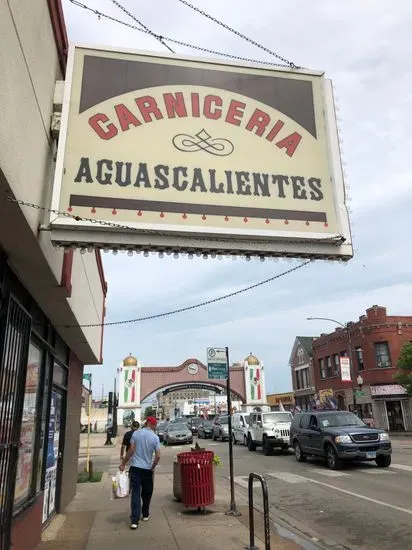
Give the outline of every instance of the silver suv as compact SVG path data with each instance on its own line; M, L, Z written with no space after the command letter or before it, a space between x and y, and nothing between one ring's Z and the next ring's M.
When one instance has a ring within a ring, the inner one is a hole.
M250 414L247 441L247 446L250 451L255 451L258 446L262 446L263 454L272 456L274 447L283 450L288 450L290 445L290 428L293 416L290 412L254 412Z
M218 438L222 442L229 439L228 415L223 416L215 417L212 430L212 437L215 442Z

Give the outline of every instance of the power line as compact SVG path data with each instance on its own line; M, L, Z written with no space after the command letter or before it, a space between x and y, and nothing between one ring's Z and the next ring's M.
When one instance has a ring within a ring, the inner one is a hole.
M246 41L255 46L275 57L283 62L293 69L298 69L298 67L292 62L283 57L275 52L264 46L252 39L225 23L212 16L196 6L192 4L186 0L177 0L177 1L210 20L227 30Z
M173 49L166 44L163 39L163 38L156 34L152 31L123 6L116 0L111 0L114 5L116 6L137 23L152 36L157 40L164 46L172 53L175 53Z
M102 323L97 323L77 325L60 325L61 328L75 328L80 327L84 328L116 326L130 324L167 317L181 313L193 310L213 304L244 293L269 283L275 280L287 275L304 267L311 263L311 259L291 268L281 273L249 286L222 296L217 297L209 300L192 305L161 313L149 315L132 319L117 321Z
M283 63L276 63L269 61L264 61L235 55L195 45L162 35L155 35L159 38L175 44L198 51L220 57L224 57L238 61L263 65L267 66L278 67L290 66ZM126 22L92 8L76 0L69 0L69 2L76 6L92 13L100 19L102 18L148 35L153 34L138 26Z

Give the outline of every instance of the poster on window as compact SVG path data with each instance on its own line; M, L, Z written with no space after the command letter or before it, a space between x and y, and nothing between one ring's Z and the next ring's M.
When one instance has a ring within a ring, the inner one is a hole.
M60 397L56 392L52 392L51 400L48 435L46 470L43 509L43 524L55 510L55 500L57 473L57 463L59 444L59 437L60 433L59 426L59 419L60 413L58 409L60 405L59 401Z

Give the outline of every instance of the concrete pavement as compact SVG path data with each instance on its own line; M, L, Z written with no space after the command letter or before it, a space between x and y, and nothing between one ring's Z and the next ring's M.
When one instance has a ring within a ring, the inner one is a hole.
M182 448L176 448L163 448L161 461L155 473L155 493L152 501L150 522L145 523L141 522L137 531L131 531L129 527L129 499L111 500L111 475L105 474L101 483L79 484L77 494L63 516L57 516L43 535L43 541L37 550L110 550L117 547L123 550L134 549L138 546L147 550L214 550L219 547L228 550L243 549L248 544L249 536L246 504L244 500L240 503L243 514L239 519L224 515L231 499L224 475L225 469L217 469L216 503L209 507L205 515L199 514L192 510L185 510L182 504L176 502L173 497L173 458ZM297 550L303 547L293 541L283 537L273 530L271 550ZM119 460L119 446L115 448L105 448L106 460L109 465L110 474L115 473ZM258 512L256 522L256 544L261 548L265 547L259 536L263 537L263 523ZM225 450L224 443L221 450Z

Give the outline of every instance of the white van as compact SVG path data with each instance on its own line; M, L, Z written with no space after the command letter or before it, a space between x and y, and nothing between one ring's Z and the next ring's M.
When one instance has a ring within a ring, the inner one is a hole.
M247 444L247 438L250 414L241 412L239 413L235 413L232 417L232 436L234 444L240 443Z

